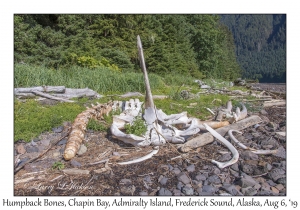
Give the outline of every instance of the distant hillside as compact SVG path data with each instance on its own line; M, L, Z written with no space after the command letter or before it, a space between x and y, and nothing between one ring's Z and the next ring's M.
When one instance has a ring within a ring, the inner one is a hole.
M243 77L251 79L259 79L260 82L286 82L286 14L249 15L247 14L241 15L235 14L237 15L221 15L221 22L228 26L234 37L234 41L236 48L237 59L243 71Z

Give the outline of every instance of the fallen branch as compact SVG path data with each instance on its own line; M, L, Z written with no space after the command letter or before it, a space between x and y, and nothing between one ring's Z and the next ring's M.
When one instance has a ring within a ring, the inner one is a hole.
M286 101L284 100L274 100L270 101L265 101L263 105L265 107L277 106L286 105Z
M32 93L36 94L34 95L42 96L42 97L54 100L65 102L75 102L71 100L70 100L57 97L44 93L43 93L39 91L32 91Z

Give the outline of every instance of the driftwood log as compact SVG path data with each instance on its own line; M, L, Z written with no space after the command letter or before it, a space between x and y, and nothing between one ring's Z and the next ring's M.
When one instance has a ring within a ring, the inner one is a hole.
M218 132L218 133L223 136L230 130L242 130L246 128L259 123L263 121L262 120L259 116L254 115L249 117L230 125L219 128L214 131ZM188 152L193 149L200 147L213 142L214 141L214 137L209 133L205 133L203 134L198 136L183 144L179 149L179 151L184 152Z
M67 99L75 98L88 97L99 98L103 97L96 92L92 90L87 88L81 89L66 88L65 86L37 86L39 87L19 88L15 88L14 91L15 96L20 99L33 98L37 96L41 96L41 97L59 101L68 102L74 102L72 101Z

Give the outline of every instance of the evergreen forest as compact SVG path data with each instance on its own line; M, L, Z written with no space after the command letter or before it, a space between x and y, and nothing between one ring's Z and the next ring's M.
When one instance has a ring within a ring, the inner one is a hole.
M208 14L191 15L141 14L15 14L14 19L14 64L23 64L47 67L57 71L74 66L80 66L93 69L103 66L122 73L133 72L140 72L136 41L139 34L143 45L147 69L149 73L158 74L162 76L169 75L175 75L191 76L198 79L209 78L232 80L241 76L241 69L236 59L234 42L232 34L226 26L220 22L220 16Z
M240 15L239 13L234 15L221 15L221 22L227 25L234 37L234 41L236 48L237 59L243 71L243 78L259 79L260 82L286 82L286 14L257 14L253 15L247 14Z
M164 77L170 75L179 75L201 79L207 78L220 79L228 81L241 77L248 79L255 79L261 82L285 82L286 68L286 15L224 15L202 14L14 14L14 64L18 66L24 64L37 67L44 67L57 71L71 69L75 66L91 69L96 69L104 67L122 74L140 72L136 40L137 35L140 35L143 45L147 69L150 74L157 74Z

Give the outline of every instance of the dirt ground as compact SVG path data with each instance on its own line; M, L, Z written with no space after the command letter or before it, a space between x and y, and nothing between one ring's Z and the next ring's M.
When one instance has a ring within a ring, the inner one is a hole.
M127 161L147 154L152 151L153 147L136 148L130 145L127 145L111 137L110 133L87 131L84 144L88 151L80 156L77 155L72 161L65 161L62 157L62 152L65 145L59 145L55 146L41 158L27 165L15 174L14 194L18 196L39 195L52 196L73 195L71 196L98 195L102 196L145 195L153 196L158 195L160 189L164 188L169 190L173 196L178 184L178 175L175 170L185 173L190 180L191 187L195 190L193 195L198 195L196 190L200 185L194 181L199 173L208 173L209 176L213 175L217 167L208 160L213 159L219 160L222 156L221 151L226 151L226 147L215 142L196 149L188 153L182 154L178 152L176 145L168 144L159 147L159 152L150 159L143 162L129 165L118 165L117 162ZM263 119L267 118L271 122L281 125L275 130L264 133L270 135L274 131L285 131L286 117L286 109L281 106L266 108L265 110L267 114L263 114ZM75 169L85 170L87 174L73 175L67 173L62 170L54 169L50 167L46 167L47 163L49 166L58 161L64 164L65 169ZM232 175L229 168L221 169L218 175L223 183L234 183L237 178ZM263 89L278 92L285 92L285 84L255 84ZM264 161L272 164L279 163L286 160L279 157L272 156L259 157L259 161ZM243 135L245 136L249 133L253 132L253 129L247 129ZM222 189L219 187L215 194L223 193ZM189 165L194 165L195 170L188 170ZM250 113L261 116L261 113ZM60 151L60 155L53 155ZM161 180L168 179L165 183ZM58 134L55 138L61 138ZM281 142L284 148L286 144ZM279 143L281 139L276 139Z

